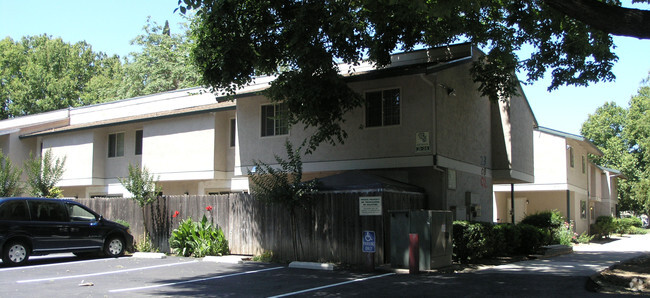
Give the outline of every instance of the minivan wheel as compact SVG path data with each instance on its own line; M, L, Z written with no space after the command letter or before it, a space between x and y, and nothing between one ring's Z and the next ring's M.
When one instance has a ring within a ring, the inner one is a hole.
M119 257L124 255L125 249L125 245L124 241L121 237L117 237L113 236L115 237L108 238L108 242L107 240L105 244L104 251L105 255L109 257Z
M26 244L22 241L14 240L7 243L4 248L3 251L2 259L5 264L12 266L22 265L28 260L29 256L29 250Z

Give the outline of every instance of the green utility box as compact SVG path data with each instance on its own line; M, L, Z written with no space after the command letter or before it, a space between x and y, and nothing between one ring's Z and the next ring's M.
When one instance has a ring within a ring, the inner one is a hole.
M419 241L419 270L427 270L452 265L452 255L453 251L452 242L452 211L423 210L401 210L399 211L389 211L390 215L390 246L391 266L394 268L408 268L409 264L409 234L418 233Z

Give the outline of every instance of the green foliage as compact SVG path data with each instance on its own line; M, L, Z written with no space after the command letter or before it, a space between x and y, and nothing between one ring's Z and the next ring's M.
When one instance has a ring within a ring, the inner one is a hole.
M556 210L551 211L543 211L533 214L527 215L523 220L522 218L521 224L527 224L535 226L539 228L546 229L554 229L558 228L562 226L564 222L560 212Z
M287 160L275 154L275 159L280 168L276 168L259 160L253 160L255 171L248 173L251 181L251 191L255 198L264 202L271 204L279 204L283 206L288 210L292 210L295 208L304 208L308 205L306 200L311 193L315 190L316 181L302 182L302 172L301 147L294 150L292 144L286 139L285 144L286 153L288 158Z
M631 98L628 108L619 107L614 103L607 103L597 109L582 125L581 134L591 141L603 152L603 156L592 156L591 159L597 164L608 168L617 169L624 175L626 179L620 179L618 184L619 202L619 208L623 211L631 211L641 214L650 212L650 149L650 110L650 80L646 80L645 84L640 87L637 94Z
M54 158L50 149L49 149L44 152L43 157L34 156L30 152L30 158L24 161L25 169L28 175L27 182L30 194L37 197L48 197L53 198L62 196L61 190L56 185L60 180L65 170L64 168L66 157L60 158Z
M495 225L491 223L456 221L453 224L453 257L456 261L464 263L470 263L483 258L520 254L529 254L536 253L541 246L548 244L549 234L546 230L527 224L521 224L515 225L505 224Z
M581 233L576 239L576 242L582 244L586 244L593 240L594 236L595 235L590 235L585 232Z
M150 237L145 233L142 237L138 237L138 239L135 243L134 246L136 251L141 252L159 252L158 248L154 246L152 241Z
M470 41L486 52L485 58L476 60L471 73L482 94L494 100L513 95L517 89L518 80L514 75L518 70L528 74L527 82L533 82L550 73L552 77L550 90L566 85L584 86L592 82L613 80L612 67L617 58L612 52L613 42L609 35L568 17L540 1L477 2L470 0L447 1L224 1L179 0L179 9L183 13L195 8L197 18L192 27L197 46L192 51L192 57L203 75L206 85L230 93L252 82L256 75L280 75L267 94L273 102L289 101L291 117L319 130L309 141L310 149L323 140L332 143L343 140L347 134L341 128L342 114L363 104L344 82L343 74L350 69L339 69L338 62L355 63L365 57L379 67L390 64L390 53L422 47L435 47L461 41ZM520 58L516 53L524 45L531 46L530 56Z
M252 261L261 262L272 262L274 258L273 253L274 252L266 250L260 255L253 256Z
M185 88L199 86L201 78L197 69L190 60L190 49L193 45L187 25L183 24L180 34L171 34L167 21L164 28L148 18L143 28L144 33L136 37L131 41L131 45L137 45L142 48L142 52L131 52L124 64L124 76L119 88L118 93L121 98L127 98Z
M91 104L101 102L114 97L110 92L100 89L107 86L116 85L117 80L122 78L119 61L116 56L109 57L103 53L93 52L91 46L84 41L73 44L65 43L59 38L53 38L45 34L37 36L28 36L16 41L8 37L0 41L0 89L0 101L2 105L0 112L0 119L38 113L65 108Z
M12 197L17 195L21 192L20 183L19 183L22 172L22 170L14 166L8 156L4 155L0 149L0 197Z
M610 216L599 216L596 221L591 227L591 233L596 236L600 238L600 237L604 237L609 238L611 234L615 232L617 228L616 226L616 222L614 218Z
M114 221L119 224L120 224L124 226L128 229L130 228L130 223L124 220L120 219L115 219Z
M616 226L615 233L622 234L632 234L634 230L634 228L639 228L642 226L642 222L640 218L634 217L627 217L625 218L618 218L614 219L614 221Z
M128 169L129 176L125 178L118 178L118 179L125 189L129 191L132 195L131 199L137 202L141 208L154 202L159 191L160 193L160 188L157 184L157 181L152 174L151 175L146 167L133 166L132 164L129 164Z
M294 150L292 145L287 138L285 143L285 147L288 158L287 161L275 154L275 159L279 166L279 169L257 160L253 161L255 171L248 172L251 183L250 188L254 198L269 204L278 204L284 207L289 212L291 224L291 230L294 258L299 260L298 247L299 238L297 234L296 208L307 208L309 195L315 191L317 181L302 182L302 173L301 146Z
M491 231L491 226L480 223L472 223L464 221L455 221L453 224L453 254L455 259L461 262L470 262L489 256L489 252L493 249L488 245L489 237L487 236Z
M223 232L220 228L214 226L208 221L205 214L200 222L194 222L190 217L180 223L179 227L172 232L172 236L169 240L170 246L174 250L181 255L186 256L203 257L207 255L218 256L229 254L229 249L227 240Z

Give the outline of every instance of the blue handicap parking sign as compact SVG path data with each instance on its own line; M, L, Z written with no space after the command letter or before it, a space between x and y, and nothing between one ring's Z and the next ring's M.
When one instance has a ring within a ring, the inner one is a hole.
M373 231L363 231L362 249L364 253L374 253L376 249L375 240L375 232Z

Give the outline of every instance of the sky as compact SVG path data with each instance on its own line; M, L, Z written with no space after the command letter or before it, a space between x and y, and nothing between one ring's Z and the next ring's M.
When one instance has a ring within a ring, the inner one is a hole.
M172 32L179 29L178 24L184 21L179 12L173 13L178 4L178 0L114 0L108 1L86 0L0 0L0 39L7 37L18 40L24 36L47 34L55 37L60 37L66 42L73 43L84 40L92 46L93 50L126 57L130 51L138 51L138 47L130 45L130 41L142 32L148 16L159 24L169 21ZM550 83L550 77L522 87L539 125L569 133L579 134L582 123L604 103L612 101L618 105L627 108L630 98L636 94L641 85L641 81L649 76L650 66L650 40L642 40L626 37L614 37L615 51L619 58L613 69L616 78L616 82L604 82L593 84L587 87L562 87L551 92L546 90ZM650 9L650 5L637 5L636 8ZM631 6L624 0L624 6ZM520 79L525 79L524 75L519 75Z

